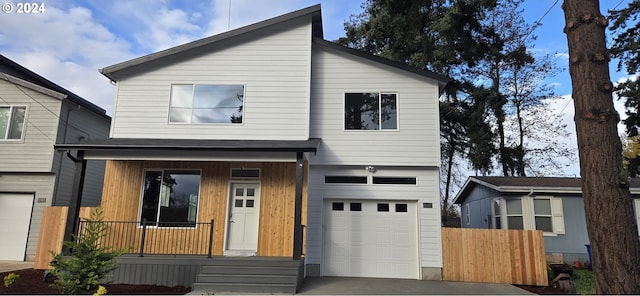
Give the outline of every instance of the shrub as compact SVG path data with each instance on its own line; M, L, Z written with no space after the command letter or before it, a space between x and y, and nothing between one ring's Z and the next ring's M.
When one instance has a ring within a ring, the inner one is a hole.
M16 282L20 277L20 275L13 273L9 273L11 274L6 275L3 280L4 280L4 286L7 288Z
M99 241L105 237L108 227L104 222L101 208L97 208L91 214L90 218L86 220L85 226L79 234L74 236L72 241L63 241L64 251L58 254L52 253L54 255L51 265L53 269L51 273L56 277L55 286L64 294L92 294L91 292L96 291L110 271L114 270L116 265L116 257L121 255L127 250L114 250L109 247L100 246Z

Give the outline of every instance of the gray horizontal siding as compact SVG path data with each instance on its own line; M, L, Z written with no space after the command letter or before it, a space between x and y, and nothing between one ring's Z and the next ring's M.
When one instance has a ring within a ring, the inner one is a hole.
M34 261L39 237L39 233L41 224L43 208L50 205L52 197L55 178L54 174L12 174L2 173L0 180L0 192L11 193L20 193L35 194L34 204L32 212L27 243L26 254L25 261Z
M110 121L105 118L83 108L78 109L76 105L65 102L61 114L61 118L65 119L61 122L58 137L58 142L63 143L74 143L83 139L92 139L107 138L109 134ZM75 165L66 155L65 151L59 151L55 153L54 162L54 170L57 176L53 205L65 206L69 204L73 188L73 183L75 176ZM81 206L97 206L100 204L105 165L105 161L98 161L92 160L87 162L82 202Z
M585 259L587 256L587 251L585 244L589 244L589 239L586 228L586 223L583 198L575 196L563 196L562 199L565 228L565 234L554 236L544 236L545 246L546 253L560 253L567 254L564 259L570 263L575 259L571 259L582 254Z
M317 154L309 159L312 164L377 165L439 166L440 158L439 135L438 86L434 80L430 82L409 73L320 46L314 46L312 60L311 111L311 137L322 138L323 142ZM388 131L364 131L344 130L344 96L345 92L397 92L398 130Z
M311 36L310 19L305 17L239 36L190 51L186 54L163 58L161 62L154 62L126 75L118 84L117 97L111 133L111 137L132 138L248 139L283 140L299 140L308 138L308 125ZM243 125L220 124L168 124L168 117L171 85L176 83L199 84L245 84L244 110Z
M26 122L27 120L26 129L23 141L12 141L0 140L0 171L21 172L51 172L53 155L53 146L55 142L58 125L58 116L62 104L60 100L26 88L17 86L4 80L0 80L0 106L12 105L17 106L27 106Z

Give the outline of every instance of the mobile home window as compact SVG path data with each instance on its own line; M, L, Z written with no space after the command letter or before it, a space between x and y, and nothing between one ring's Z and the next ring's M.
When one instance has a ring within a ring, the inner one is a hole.
M0 106L0 140L18 140L22 139L25 127L25 123L26 107L6 106Z
M550 199L536 199L533 199L535 230L541 230L545 232L553 232L551 203Z
M175 84L171 86L171 96L169 118L169 123L219 123L236 124L243 123L244 104L244 85L223 85L201 84Z
M522 207L522 203L521 199L506 199L505 202L507 218L507 225L508 229L525 229L524 226Z
M372 92L368 93L345 93L345 130L395 130L398 128L397 121L397 94L393 93L387 93Z
M197 213L200 184L200 172L191 170L147 170L145 174L142 197L142 204L140 216L141 221L146 220L147 225L151 225L161 227L184 226L194 226L197 221Z

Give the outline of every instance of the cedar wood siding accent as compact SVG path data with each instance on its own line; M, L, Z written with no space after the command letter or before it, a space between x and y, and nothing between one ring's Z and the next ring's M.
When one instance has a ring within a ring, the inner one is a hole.
M111 134L113 138L228 139L261 140L305 140L309 138L309 98L311 42L311 16L307 15L190 50L123 70L120 74L123 78L119 79ZM243 124L168 124L168 118L171 84L240 84L245 86L244 107Z
M260 168L260 213L257 256L293 256L293 228L295 181L295 163L204 162L125 161L108 160L106 168L102 204L106 221L138 221L143 175L144 169L194 169L201 170L200 194L198 209L198 222L209 222L212 218L215 221L213 255L222 255L224 248L224 238L229 192L229 181L236 181L230 179L230 169L239 167L254 168ZM306 225L306 214L307 180L305 175L303 194L303 204L302 223ZM236 180L240 182L257 182L257 180ZM170 241L179 239L169 237Z
M16 85L7 81L0 79L0 106L26 106L26 130L23 136L23 140L0 140L0 172L51 172L54 152L53 146L55 142L59 119L55 116L60 112L62 101L44 94L25 87Z
M310 164L335 165L378 165L439 166L440 159L438 102L439 92L437 82L399 69L371 61L314 43L312 57L311 112L311 137L324 140L316 156L310 159ZM365 131L344 129L344 97L346 92L392 92L397 93L398 130L389 130Z
M355 199L378 200L404 200L417 202L419 242L418 249L420 253L420 266L442 268L441 229L439 202L439 172L437 168L412 167L377 167L374 176L392 176L417 177L417 185L385 185L371 184L370 179L368 184L325 184L323 176L369 176L373 175L365 171L363 166L324 166L312 165L309 180L311 188L309 192L309 209L323 209L324 199ZM306 264L322 264L322 242L324 213L319 210L308 212L307 251ZM433 208L423 208L423 203L431 203Z

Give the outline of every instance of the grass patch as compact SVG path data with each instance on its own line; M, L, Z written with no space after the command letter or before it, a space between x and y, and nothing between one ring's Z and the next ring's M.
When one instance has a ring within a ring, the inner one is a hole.
M595 283L594 279L593 272L587 269L575 269L573 272L573 278L576 290L576 294L585 295L592 295L596 294Z

